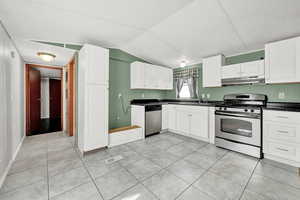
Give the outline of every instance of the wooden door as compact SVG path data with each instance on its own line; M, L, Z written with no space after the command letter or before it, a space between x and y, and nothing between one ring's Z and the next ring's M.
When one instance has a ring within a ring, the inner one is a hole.
M30 133L37 132L40 130L41 110L41 104L40 100L41 96L41 79L40 72L37 70L31 67L29 67L29 109L30 107L29 116L29 127L30 127L29 131Z
M68 76L67 81L68 86L67 105L68 106L67 110L68 114L67 125L67 131L70 137L74 135L75 119L75 61L74 59L69 63L68 68L68 73L67 71Z
M51 79L49 80L49 84L50 92L49 90L50 98L50 119L56 119L61 118L61 80Z

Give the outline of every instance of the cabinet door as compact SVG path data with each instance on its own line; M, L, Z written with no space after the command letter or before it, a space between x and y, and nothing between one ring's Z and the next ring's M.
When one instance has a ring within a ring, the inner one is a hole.
M190 113L188 111L180 109L177 109L176 116L177 131L181 132L179 133L189 134L190 130Z
M145 84L144 71L145 67L144 63L139 62L135 62L131 64L130 79L131 85L131 89L141 89L145 88Z
M247 77L256 76L260 77L264 76L264 60L260 60L256 61L243 63L241 65L241 77Z
M162 130L168 129L169 127L168 123L168 119L169 111L168 106L164 105L162 107Z
M166 77L167 83L167 88L168 90L172 90L173 88L173 70L171 69L167 69L167 79Z
M235 64L231 65L227 65L222 67L222 79L235 78L237 78L241 76L241 64Z
M155 66L151 65L152 64L147 64L145 63L144 71L145 87L147 89L156 89L158 86L158 78L156 73L156 69Z
M157 89L162 89L162 90L167 88L168 77L167 77L168 75L167 68L163 67L155 66L156 76L157 85L156 86Z
M208 123L209 123L208 119L209 117L208 113L208 109L207 107L205 108L198 109L190 113L190 134L193 136L199 137L204 139L207 141L209 140L209 136Z
M221 87L221 68L224 63L224 57L221 55L217 55L219 56L215 56L203 59L203 87Z
M294 38L282 41L271 43L266 45L266 82L269 83L281 83L296 82L300 81L299 78L299 71L296 66L296 39Z
M177 130L176 119L177 112L176 111L176 107L174 106L169 106L168 113L168 123L169 129L177 131L175 130Z
M86 122L88 127L85 129L85 139L84 141L85 145L84 151L88 151L107 146L108 144L108 91L107 86L97 85L90 85L86 88L88 89L87 94L87 108L86 112L87 116Z
M86 48L86 53L88 54L88 58L87 63L88 61L87 70L87 83L108 85L109 79L109 52L108 50L103 48L91 45L87 45Z

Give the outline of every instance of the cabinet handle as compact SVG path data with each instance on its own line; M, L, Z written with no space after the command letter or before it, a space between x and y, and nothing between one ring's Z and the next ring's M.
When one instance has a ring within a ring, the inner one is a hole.
M277 148L278 150L288 152L289 150L281 148Z
M288 119L288 117L286 116L277 116L277 118Z
M286 131L279 130L276 132L283 133L288 133L290 132Z

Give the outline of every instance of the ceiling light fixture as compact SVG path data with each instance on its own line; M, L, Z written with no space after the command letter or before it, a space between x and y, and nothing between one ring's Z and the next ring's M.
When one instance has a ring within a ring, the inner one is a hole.
M37 55L43 60L47 62L49 62L53 61L56 56L56 55L50 53L42 52L38 52Z
M185 67L186 65L186 61L181 61L180 66L181 67Z

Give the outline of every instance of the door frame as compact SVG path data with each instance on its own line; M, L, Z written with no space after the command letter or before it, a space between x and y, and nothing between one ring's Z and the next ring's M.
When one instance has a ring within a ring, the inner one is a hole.
M26 130L26 136L30 136L29 130L30 128L30 102L29 85L30 85L29 80L29 71L30 67L37 68L44 68L60 70L61 72L61 80L63 84L63 68L63 67L52 66L48 66L33 64L25 64L25 112L26 124L25 122ZM61 124L62 130L64 129L63 124L64 118L64 114L63 109L64 111L63 99L64 95L63 90L63 85L62 83L61 85Z
M67 114L68 112L67 118L66 129L69 135L69 136L73 136L75 132L76 128L76 61L75 57L73 57L67 66L67 98L68 96L67 103ZM71 132L70 130L71 128Z

